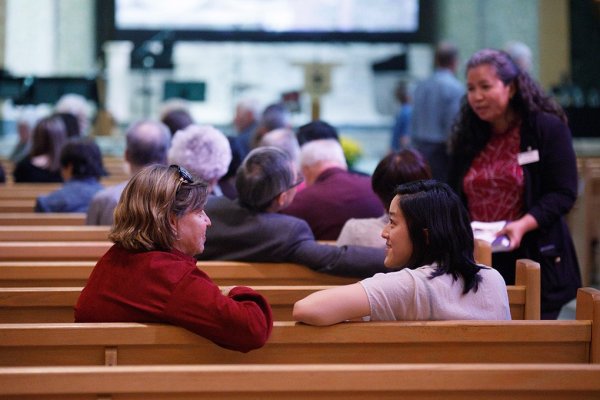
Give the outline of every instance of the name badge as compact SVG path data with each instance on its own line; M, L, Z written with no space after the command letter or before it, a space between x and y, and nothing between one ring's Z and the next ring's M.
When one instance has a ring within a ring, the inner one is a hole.
M537 149L536 150L532 150L520 153L518 153L517 157L519 166L520 165L524 165L537 162L539 161L539 153Z

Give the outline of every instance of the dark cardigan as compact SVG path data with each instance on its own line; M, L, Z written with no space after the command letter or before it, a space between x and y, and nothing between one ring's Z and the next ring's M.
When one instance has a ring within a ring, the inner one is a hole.
M572 239L563 217L570 211L576 199L578 182L576 164L576 158L572 145L571 133L567 125L555 116L543 113L538 113L523 121L520 132L521 138L520 151L524 152L537 150L539 154L539 161L523 165L525 186L524 191L524 213L529 213L536 219L539 228L524 235L519 249L509 253L493 253L493 267L499 270L508 284L513 284L515 276L515 261L520 258L529 258L541 264L542 314L550 316L559 312L561 307L575 297L577 288L581 286L580 271ZM462 181L473 160L460 159L452 156L449 181L468 207L462 188Z

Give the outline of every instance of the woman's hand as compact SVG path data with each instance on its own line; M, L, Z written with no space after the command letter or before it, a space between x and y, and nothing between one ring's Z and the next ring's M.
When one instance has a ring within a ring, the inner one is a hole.
M231 289L232 289L236 286L220 286L221 292L224 296L228 296Z
M500 236L505 235L509 238L510 242L508 249L510 252L520 247L520 244L523 236L528 232L532 230L537 229L538 225L537 222L533 216L529 214L525 214L522 218L508 223L505 227L498 232L496 236Z

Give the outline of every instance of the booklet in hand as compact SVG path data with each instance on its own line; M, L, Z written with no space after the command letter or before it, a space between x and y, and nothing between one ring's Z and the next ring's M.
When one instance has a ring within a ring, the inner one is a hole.
M472 221L471 226L473 230L474 237L490 243L492 252L507 252L510 244L510 240L506 235L496 236L499 231L505 226L508 221L498 221L490 222Z

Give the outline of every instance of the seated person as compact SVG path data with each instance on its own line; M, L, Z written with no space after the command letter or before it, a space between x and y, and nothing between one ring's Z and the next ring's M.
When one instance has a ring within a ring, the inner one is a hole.
M301 147L300 160L301 170L306 182L306 187L295 197L293 202L282 213L304 219L310 226L314 235L317 240L336 240L344 224L351 218L373 218L380 217L385 211L379 199L372 190L370 177L356 174L349 172L343 150L339 142L333 139L310 140Z
M293 319L312 325L329 325L351 319L364 318L374 321L391 320L442 320L461 319L506 320L511 319L506 286L498 271L473 262L474 240L467 211L458 196L445 184L431 180L411 182L398 186L389 209L390 220L381 233L386 242L385 267L400 267L402 270L377 275L354 284L341 286L316 292L294 304Z
M154 164L167 165L167 155L171 142L171 135L167 127L160 122L147 119L132 122L127 129L125 136L126 145L124 155L124 161L131 177L145 167ZM107 187L96 194L92 199L86 215L86 225L112 225L114 210L127 183L126 181Z
M377 218L351 218L344 225L336 242L337 246L346 245L359 245L385 248L385 240L379 235L389 220L387 208L394 196L395 189L398 185L416 180L431 179L431 172L427 162L417 150L405 149L398 152L392 152L382 159L375 169L371 179L371 185L373 190L377 195L386 209L383 215Z
M74 133L76 136L85 136L89 133L90 125L91 108L86 98L80 94L72 93L66 93L56 103L54 112L62 114L72 114L77 120L77 126L80 132Z
M64 123L60 117L56 115L52 115L38 121L34 128L31 141L31 147L27 156L19 161L17 163L13 172L15 182L62 182L62 178L60 168L60 152L67 139L67 132Z
M276 147L286 152L294 164L295 168L300 169L300 147L296 136L293 130L288 128L278 128L267 133L262 137L259 143L259 146L269 146ZM297 186L297 193L305 188L305 182L303 182Z
M64 124L66 129L67 134L67 138L80 137L81 133L79 123L79 121L75 115L67 112L63 113L55 113L54 115L60 117Z
M172 137L178 131L186 128L194 123L193 119L191 115L187 109L174 109L166 112L161 118L161 122L165 124L169 129Z
M244 159L251 149L253 137L256 130L259 124L261 111L259 103L256 99L250 98L243 98L236 105L234 118L232 124L236 135L234 136L235 146L233 143L231 148L235 147L239 151L240 159Z
M296 193L296 187L303 181L297 177L297 171L287 153L277 148L268 146L255 149L250 152L238 170L236 180L238 199L233 201L223 196L209 198L205 209L212 219L212 227L207 233L207 241L204 252L197 257L202 260L232 260L254 262L283 262L303 264L316 271L344 276L367 277L386 270L383 264L384 250L372 248L353 246L340 247L317 243L307 223L303 220L278 213L292 201Z
M327 139L333 139L341 143L341 139L335 127L324 121L320 120L314 120L299 127L296 132L296 136L300 146L302 146L306 143L314 140ZM353 173L365 176L368 176L368 174L348 166L348 170Z
M227 136L232 154L232 158L227 171L219 181L218 184L224 195L233 200L237 198L237 192L235 186L235 177L237 170L241 164L243 159L242 155L243 151L236 137L231 136Z
M321 120L315 120L299 127L296 133L298 141L301 146L308 142L313 140L326 139L333 139L339 141L339 136L337 130L333 126L326 122Z
M171 146L168 152L169 163L180 165L188 170L197 179L205 181L209 184L209 193L220 196L224 194L219 185L219 181L227 172L232 159L232 152L228 139L222 132L211 126L207 125L202 126L193 124L185 128L176 132L172 139Z
M115 222L108 238L115 243L97 263L75 306L75 322L128 322L167 323L180 326L208 339L225 348L245 352L264 346L272 329L272 315L270 306L262 296L248 287L233 287L225 293L203 272L197 268L194 255L203 252L207 229L212 223L203 209L208 195L208 184L195 180L186 170L178 166L152 165L144 169L129 180L115 211Z
M257 147L263 135L273 130L281 128L291 128L291 113L284 103L274 103L267 106L262 113L257 126L252 135L251 142L250 141L251 148Z
M300 147L294 131L289 128L278 128L263 135L259 142L258 146L271 146L279 148L288 154L288 155L299 168L300 152Z
M4 169L2 165L0 163L0 183L5 183L6 181L6 179Z
M93 140L76 138L68 141L62 149L60 157L61 173L65 183L61 188L49 194L36 198L35 212L86 212L94 195L103 188L99 181L101 177L105 172L103 167L102 156L99 148Z

